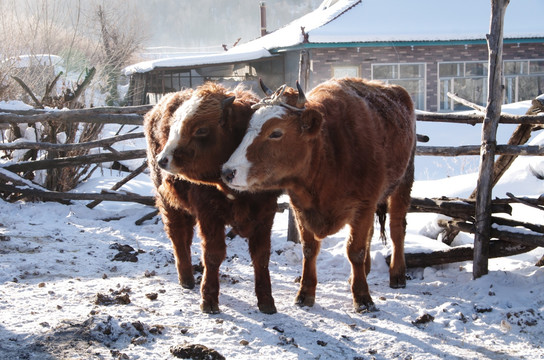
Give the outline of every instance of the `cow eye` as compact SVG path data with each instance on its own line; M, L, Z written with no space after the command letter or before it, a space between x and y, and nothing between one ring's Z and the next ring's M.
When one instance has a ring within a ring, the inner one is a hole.
M282 137L283 136L283 132L280 130L275 130L269 135L269 139L278 139Z
M198 129L194 132L194 136L199 137L203 137L208 135L209 133L209 128L203 127Z

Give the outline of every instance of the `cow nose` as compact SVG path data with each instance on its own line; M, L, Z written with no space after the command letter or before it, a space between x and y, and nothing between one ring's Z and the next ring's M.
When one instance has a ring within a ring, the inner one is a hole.
M165 169L167 167L168 163L168 158L165 156L158 158L158 162L157 162L159 167Z
M230 183L232 182L236 174L236 170L234 169L227 168L222 170L222 178L223 178L225 182Z

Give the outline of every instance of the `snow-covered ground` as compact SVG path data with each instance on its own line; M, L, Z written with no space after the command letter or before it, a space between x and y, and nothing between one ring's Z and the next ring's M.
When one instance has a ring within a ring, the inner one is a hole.
M171 350L197 343L215 350L228 359L421 359L544 359L544 269L534 265L544 254L543 247L515 257L490 260L488 276L472 280L472 263L467 262L409 270L406 289L391 289L388 285L388 269L384 259L390 249L376 238L372 245L372 270L368 278L371 294L380 311L364 314L354 313L348 281L350 267L345 255L345 230L324 240L318 263L318 283L316 305L310 308L293 305L302 258L300 246L287 241L287 213L279 213L274 224L270 267L273 291L278 313L266 316L257 310L252 267L245 240L238 237L228 241L227 258L221 268L220 315L201 314L199 289L187 290L179 287L170 243L157 217L137 227L133 222L154 209L142 205L122 203L104 203L91 210L82 201L69 204L23 202L9 203L0 200L0 359L172 359ZM533 171L544 175L544 158L524 157L518 159L494 190L494 196L504 197L507 190L519 196L538 196L544 193L544 181L536 179ZM468 196L476 184L476 174L470 173L436 180L419 180L414 184L413 196ZM409 214L406 253L446 248L444 244L423 235L433 233L436 214ZM88 192L110 187L124 175L116 171L104 170L76 190ZM514 205L514 219L544 224L543 211L520 205ZM153 193L148 176L143 173L121 189L148 195ZM198 264L201 253L199 238L194 236L193 263ZM473 237L462 233L455 239L455 245L470 243ZM532 144L544 144L542 132L532 140ZM419 323L423 315L431 315L435 320ZM117 261L120 254L137 262ZM120 245L129 245L133 249L122 253Z

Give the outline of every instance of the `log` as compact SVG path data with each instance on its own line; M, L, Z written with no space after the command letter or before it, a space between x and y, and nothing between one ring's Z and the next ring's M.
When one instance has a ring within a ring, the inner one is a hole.
M54 159L22 162L14 164L1 166L0 167L13 172L25 172L46 169L73 166L77 166L86 164L116 161L144 158L146 157L146 149L141 149L139 150L135 150L118 152L118 154L107 153L86 155Z
M114 123L122 124L143 125L143 117L137 115L143 115L151 109L153 105L144 105L142 106L118 107L104 107L87 109L56 111L30 110L8 110L0 109L0 123L9 123L13 121L16 123L28 123L43 122L48 120L61 121L70 121L71 116L78 118L72 122L95 122L102 123L106 122L107 117L100 117L104 115L126 115L126 117L119 117L116 121L114 116L111 117ZM435 113L426 113L418 112L416 115L418 121L456 123L474 125L479 124L483 122L483 116L478 114ZM501 114L499 122L506 124L527 124L544 125L544 113L536 115L517 115ZM84 120L89 117L89 121Z
M463 246L461 247L454 247L450 249L442 251L436 251L429 253L406 253L405 258L406 266L409 268L421 268L426 267L473 260L474 251L472 246ZM489 258L496 258L521 254L532 250L536 248L536 246L532 246L520 244L514 244L510 242L501 240L494 240L489 243ZM391 255L388 255L385 260L390 265Z
M475 200L452 198L445 198L445 197L437 199L425 198L413 198L411 200L411 206L408 212L429 212L441 214L455 218L459 218L467 220L474 218L475 208ZM491 207L491 213L503 213L511 215L512 209L508 203L493 203Z
M82 150L100 147L110 146L115 143L126 140L139 138L143 138L145 135L142 131L137 133L130 133L88 142L73 144L58 144L39 142L26 142L4 143L0 143L0 150L32 149L37 150L48 150L65 151Z
M544 207L539 205L544 203L544 195L542 195L535 201L534 199L524 198L515 197L514 195L508 192L505 194L512 199L514 201L544 211Z
M143 196L135 194L117 193L108 192L99 194L95 193L68 193L52 191L46 191L35 188L21 187L0 183L0 191L23 194L25 197L29 197L47 200L94 200L109 201L130 202L134 202L146 205L155 205L155 198L152 196Z
M111 123L133 125L143 125L143 116L138 114L113 114L96 112L98 113L83 113L72 111L63 111L47 112L42 114L24 115L0 113L0 122L6 122L18 124L25 123L32 124L38 122L42 122L54 121L66 123L66 124L83 122L99 124L107 124Z
M0 180L1 180L5 183L11 182L12 183L16 185L22 186L33 187L39 188L43 190L47 190L44 188L34 184L29 180L23 178L16 174L9 171L4 170L0 168Z
M144 160L143 164L133 171L127 176L120 181L113 185L110 190L114 191L119 189L120 188L125 184L140 174L146 169L147 169L147 162L148 161ZM98 200L96 200L86 205L88 206L87 207L92 209L93 208L97 206L102 201Z
M417 134L416 133L417 141L417 142L421 142L425 143L429 141L430 140L428 136L427 135Z
M443 146L416 146L416 155L423 156L463 156L480 155L481 146L476 145L466 145L462 146L453 147ZM514 158L521 155L536 156L544 156L544 145L497 145L496 148L495 154L500 155L507 155Z
M154 105L141 105L137 106L133 106L119 107L111 106L97 107L82 109L78 109L62 110L62 112L69 112L72 114L130 114L136 114L143 115L153 108ZM24 110L20 110L0 109L0 113L6 114L23 115L41 115L52 112L57 112L60 110L40 110L34 109Z
M468 114L446 113L436 113L416 112L417 121L454 123L474 125L483 123L484 115L476 114ZM532 115L511 115L502 113L499 119L499 123L504 124L531 124L540 125L544 124L544 114Z
M509 231L510 226L492 225L490 232L490 238L493 238L506 241L513 242L525 245L537 247L544 247L544 237L542 234L530 231L521 232L521 231ZM447 220L439 220L438 222L440 226L453 228L463 232L475 234L477 230L473 224L455 220L445 221Z
M485 113L485 108L479 105L473 103L454 94L450 92L447 92L447 96L454 100L455 101L460 103L461 104L471 108L480 112Z
M144 222L153 218L159 214L159 210L155 210L147 214L135 221L135 225L142 225L143 223Z
M544 225L528 223L515 220L498 217L492 217L492 223L494 224L507 226L512 227L522 227L538 233L544 234Z

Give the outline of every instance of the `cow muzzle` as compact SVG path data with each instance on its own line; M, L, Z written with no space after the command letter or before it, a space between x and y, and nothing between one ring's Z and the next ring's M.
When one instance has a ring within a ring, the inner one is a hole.
M235 190L240 191L247 191L251 188L249 187L247 174L249 170L245 167L233 166L229 166L227 164L222 167L221 173L221 177L225 184L229 187Z
M221 176L223 180L226 184L231 184L233 181L236 175L236 169L227 168L223 168L225 169L222 169Z
M156 158L157 165L163 170L168 171L170 171L172 166L172 156L168 156L163 152L159 154L158 154Z

